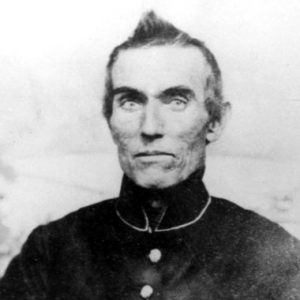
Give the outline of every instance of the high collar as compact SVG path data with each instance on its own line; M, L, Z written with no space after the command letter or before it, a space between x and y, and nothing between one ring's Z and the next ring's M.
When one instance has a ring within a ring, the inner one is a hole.
M159 232L179 229L190 225L198 221L206 211L210 203L210 198L202 181L204 170L198 170L185 180L174 186L163 189L146 189L135 184L131 179L124 175L122 182L120 196L116 204L116 211L121 220L130 227L138 231ZM154 228L151 227L153 215L146 212L149 206L149 202L154 200L163 204L162 211L158 212L159 216L159 220Z

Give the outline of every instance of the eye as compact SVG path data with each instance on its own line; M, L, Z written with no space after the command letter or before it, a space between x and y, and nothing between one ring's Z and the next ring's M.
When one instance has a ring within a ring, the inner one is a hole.
M125 98L120 101L120 107L125 110L131 112L135 111L139 109L140 109L141 105L142 104L138 101L134 99L129 98Z
M188 102L185 98L181 97L174 97L170 99L169 104L170 108L175 111L181 111L185 109L188 103Z

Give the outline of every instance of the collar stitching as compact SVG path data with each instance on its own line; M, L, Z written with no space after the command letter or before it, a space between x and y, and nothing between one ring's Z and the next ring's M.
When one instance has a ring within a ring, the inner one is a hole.
M202 218L202 217L206 211L209 206L211 202L211 198L209 195L207 202L205 206L201 211L197 217L193 220L189 222L176 226L164 229L160 229L156 228L155 231L156 232L165 232L173 230L177 230L186 227L195 223Z
M143 207L142 210L146 223L145 228L141 228L133 225L124 219L121 215L117 208L116 209L116 213L123 223L135 230L142 232L150 232L148 233L157 232L165 232L169 231L176 230L186 227L195 223L202 218L202 217L208 208L211 203L211 197L209 196L206 204L197 217L193 220L189 222L176 226L164 229L158 229L160 222L154 230L149 226L149 219ZM166 212L162 215L161 220L162 220Z
M117 208L116 209L116 213L119 218L120 218L123 223L134 229L138 231L143 232L149 231L149 221L147 216L143 208L143 211L142 209L146 222L145 228L140 228L136 226L133 225L124 219L121 215Z

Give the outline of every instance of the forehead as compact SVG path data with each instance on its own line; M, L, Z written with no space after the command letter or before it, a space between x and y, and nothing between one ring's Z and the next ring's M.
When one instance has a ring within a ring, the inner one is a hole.
M170 46L152 46L145 48L130 49L121 51L115 63L112 68L112 79L113 87L127 86L139 89L143 91L151 92L155 92L174 86L184 85L194 90L199 89L203 90L203 83L206 77L207 71L207 63L202 53L196 47L190 46L186 47L175 45Z

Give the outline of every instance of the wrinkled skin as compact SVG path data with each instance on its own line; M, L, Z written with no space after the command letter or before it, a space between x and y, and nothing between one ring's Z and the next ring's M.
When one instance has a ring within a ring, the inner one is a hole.
M149 48L130 49L121 52L112 69L113 97L113 111L109 123L110 128L114 141L117 145L120 163L124 172L139 185L148 188L165 188L176 184L185 179L196 170L204 166L206 141L214 140L214 129L209 123L209 117L205 108L204 89L205 76L208 67L201 52L194 47L168 46L153 46Z

